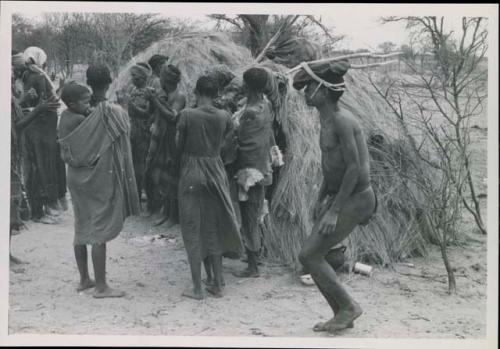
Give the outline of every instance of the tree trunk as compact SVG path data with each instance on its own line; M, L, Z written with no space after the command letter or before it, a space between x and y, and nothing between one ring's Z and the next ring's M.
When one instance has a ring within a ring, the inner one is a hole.
M448 293L451 294L456 294L456 282L453 270L451 266L448 258L447 253L446 239L443 239L446 241L440 241L440 247L441 253L444 263L448 277Z
M465 166L466 164L467 176L467 181L469 186L471 197L472 200L474 204L475 212L473 212L473 215L477 225L479 228L482 234L486 235L487 233L486 229L483 222L481 214L480 205L476 195L475 189L472 177L470 168L470 164L467 158L464 160L466 161Z
M243 20L248 31L250 42L250 49L253 57L256 57L261 51L264 44L265 46L265 41L267 33L267 24L269 15L240 15L239 17Z

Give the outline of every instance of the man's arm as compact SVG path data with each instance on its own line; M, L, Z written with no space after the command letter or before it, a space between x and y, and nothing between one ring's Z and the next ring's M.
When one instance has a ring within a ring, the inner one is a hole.
M151 99L154 105L159 111L162 115L166 117L168 121L173 122L177 122L178 113L184 108L185 104L185 97L182 95L175 99L171 107L164 104L162 102L156 95L153 95Z
M23 118L14 125L17 131L19 132L26 128L36 117L40 115L46 111L56 111L59 106L59 104L53 96L51 99L46 101L42 101L30 112Z
M317 202L322 202L326 196L327 189L326 182L323 178L318 194L318 197Z
M356 186L360 173L359 156L355 138L353 126L344 120L339 120L337 128L337 136L338 136L342 154L346 168L340 188L338 193L331 208L333 212L338 213L342 208Z
M185 142L186 136L186 121L187 116L185 112L181 112L179 115L179 120L177 124L176 131L176 136L175 138L177 151L181 154L183 153L184 149Z
M132 110L132 113L129 112L129 115L133 116L132 117L136 116L139 118L143 119L147 119L149 116L149 109L147 108L141 108L131 101L129 101L128 106L129 111Z

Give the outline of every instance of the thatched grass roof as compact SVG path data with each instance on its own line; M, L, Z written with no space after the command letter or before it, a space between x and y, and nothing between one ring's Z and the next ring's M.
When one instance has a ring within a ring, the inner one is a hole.
M396 261L413 253L425 253L424 240L418 230L417 213L420 204L409 188L402 171L409 170L403 164L413 157L393 116L371 86L365 73L351 70L346 76L347 91L341 99L341 107L347 109L361 121L368 139L373 135L377 135L379 140L383 138L383 144L370 145L372 181L379 198L379 211L369 225L357 228L347 242L350 259L374 261L384 264ZM307 106L301 93L290 88L280 116L288 145L285 161L273 197L269 216L265 221L263 229L268 258L293 266L297 266L297 256L303 241L312 227L310 215L321 182L319 136L319 120L316 110ZM193 89L199 76L216 65L225 64L239 79L244 69L255 64L248 49L237 45L224 35L210 33L206 34L198 33L169 38L156 43L124 66L110 89L112 100L118 90L122 90L130 84L128 69L135 63L148 60L153 54L160 53L170 57L169 63L177 65L182 72L181 89L193 102ZM286 72L287 68L274 65L275 69Z

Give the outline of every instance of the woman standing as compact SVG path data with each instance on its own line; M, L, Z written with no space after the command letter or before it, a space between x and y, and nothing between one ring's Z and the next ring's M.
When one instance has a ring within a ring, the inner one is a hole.
M37 222L49 224L57 223L53 217L58 214L57 210L61 208L58 202L59 199L65 207L66 183L65 167L60 157L60 152L57 140L57 110L46 110L25 129L25 143L26 157L24 173L28 198L32 212L32 219ZM27 98L23 99L21 106L25 111L30 111L42 101L50 100L57 97L53 86L45 71L47 57L44 51L37 47L29 47L24 52L24 59L26 66L26 70L22 77L24 93Z

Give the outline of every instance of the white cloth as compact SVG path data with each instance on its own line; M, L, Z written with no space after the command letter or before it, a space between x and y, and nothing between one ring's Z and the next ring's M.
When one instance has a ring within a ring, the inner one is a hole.
M30 70L37 73L44 75L52 89L54 95L56 90L50 78L43 68L43 67L47 60L47 56L43 49L33 46L26 49L23 54L25 63Z

